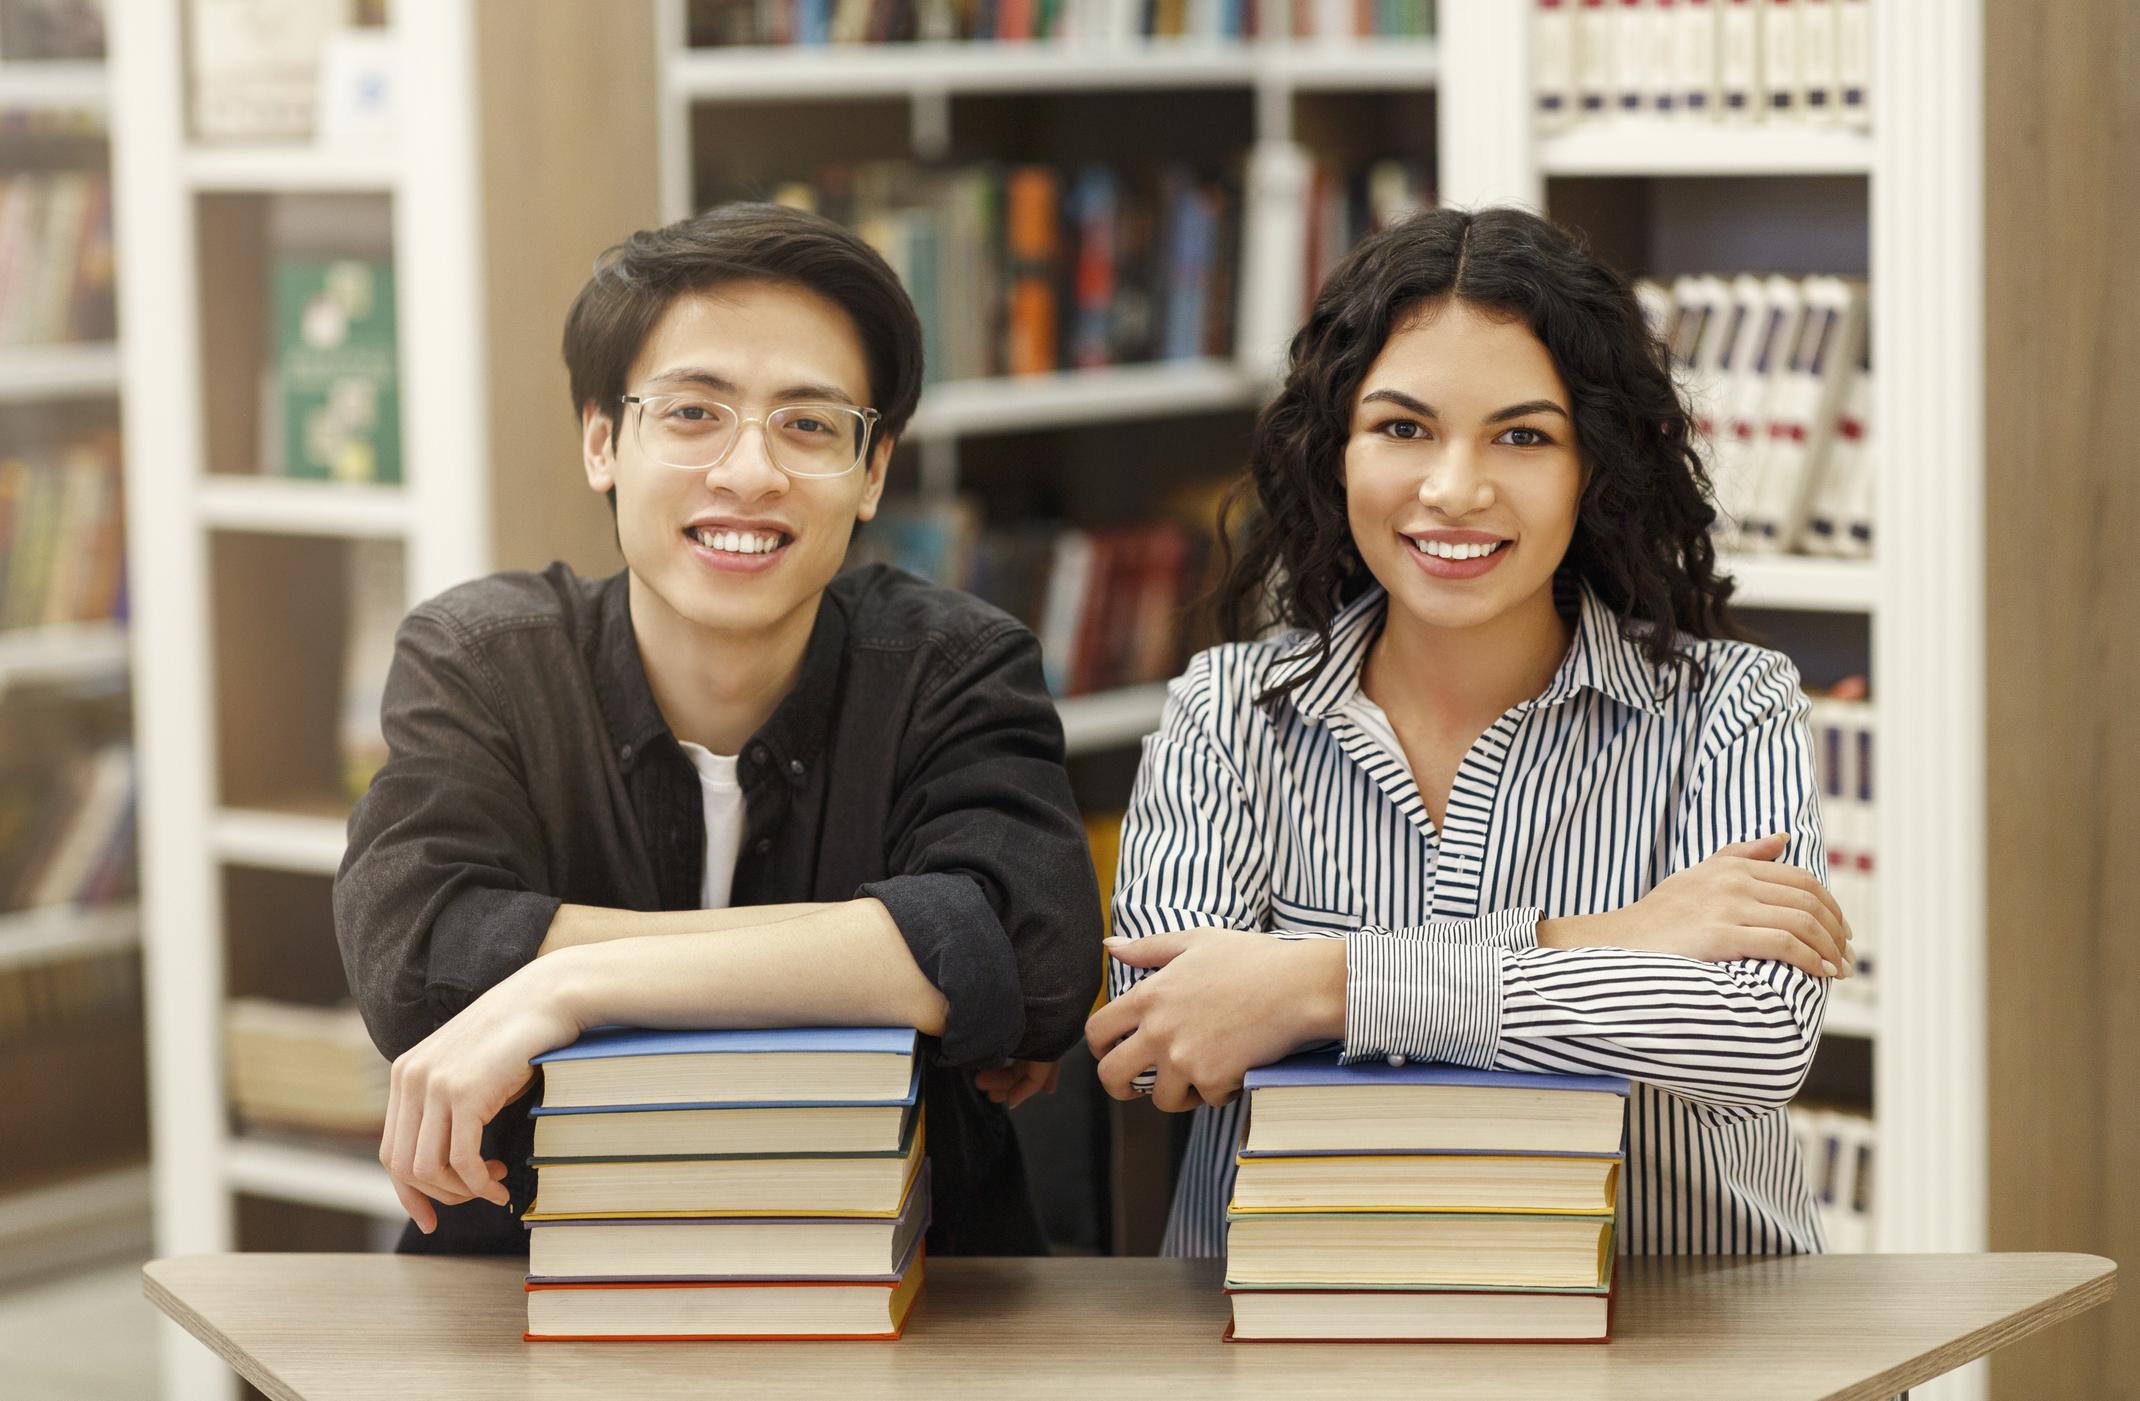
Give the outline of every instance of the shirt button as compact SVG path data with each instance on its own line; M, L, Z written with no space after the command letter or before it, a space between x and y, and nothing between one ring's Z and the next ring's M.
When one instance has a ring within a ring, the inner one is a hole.
M751 757L754 762L760 765L767 763L769 755L765 747L761 745L753 748L751 752Z
M798 760L791 760L788 766L788 771L791 776L799 779L803 777L806 771L803 763Z
M773 846L769 838L760 838L754 845L754 851L761 856L768 854Z
M621 759L627 761L631 759L633 752L633 746L627 743L620 747L619 754Z
M1407 1057L1401 1054L1391 1054L1386 1057L1387 1064L1393 1068L1403 1068L1407 1063Z

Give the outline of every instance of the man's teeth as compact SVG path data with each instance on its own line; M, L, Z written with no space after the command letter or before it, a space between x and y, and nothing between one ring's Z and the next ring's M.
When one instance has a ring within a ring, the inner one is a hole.
M1419 551L1442 559L1458 561L1479 558L1492 553L1506 541L1472 544L1454 544L1414 538L1412 542Z
M784 537L777 533L721 531L698 529L692 533L698 543L705 548L732 553L749 554L768 553L780 547Z

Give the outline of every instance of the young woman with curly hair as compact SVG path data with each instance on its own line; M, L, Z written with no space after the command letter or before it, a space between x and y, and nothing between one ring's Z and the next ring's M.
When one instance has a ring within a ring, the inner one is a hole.
M1114 897L1113 998L1086 1027L1109 1092L1196 1114L1164 1246L1172 1255L1221 1252L1243 1073L1302 1048L1337 1042L1346 1061L1416 1058L1482 1068L1619 1075L1634 1080L1620 1250L1624 1252L1797 1252L1821 1248L1820 1224L1783 1114L1816 1049L1828 982L1851 972L1850 928L1827 891L1804 696L1788 659L1738 639L1708 533L1716 514L1685 406L1627 282L1549 222L1519 210L1431 211L1369 238L1332 274L1291 346L1286 381L1254 433L1244 535L1219 595L1220 613L1240 641L1202 652L1171 688L1160 732L1146 740Z

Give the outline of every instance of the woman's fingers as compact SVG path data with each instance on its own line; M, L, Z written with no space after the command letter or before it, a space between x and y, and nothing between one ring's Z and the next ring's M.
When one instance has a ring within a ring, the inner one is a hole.
M1754 899L1742 913L1742 922L1749 925L1773 927L1800 939L1839 972L1847 972L1850 968L1847 938L1833 923L1834 917L1827 907L1804 891L1781 885L1762 885Z
M1771 863L1753 863L1747 870L1756 880L1768 885L1794 889L1815 899L1828 911L1847 942L1849 933L1847 918L1833 895L1812 872L1801 867Z
M1111 1097L1126 1100L1138 1097L1134 1081L1154 1064L1148 1041L1140 1034L1132 1033L1100 1058L1097 1069L1098 1077Z
M1748 957L1788 963L1816 979L1833 976L1822 968L1823 961L1807 943L1791 934L1769 928L1757 928L1740 931L1747 939L1752 950Z

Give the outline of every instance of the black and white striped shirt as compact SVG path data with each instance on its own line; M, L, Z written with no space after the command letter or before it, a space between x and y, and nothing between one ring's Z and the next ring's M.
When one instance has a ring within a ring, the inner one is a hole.
M1115 932L1128 938L1206 925L1345 938L1348 947L1345 1059L1398 1056L1483 1068L1622 1075L1634 1080L1619 1248L1624 1253L1796 1253L1823 1249L1820 1223L1783 1110L1815 1054L1826 986L1782 962L1703 963L1690 958L1613 949L1543 949L1535 941L1538 920L1620 909L1724 845L1788 831L1786 859L1826 877L1805 701L1794 666L1780 654L1742 643L1686 641L1704 675L1654 667L1589 589L1562 581L1557 600L1575 624L1570 648L1546 691L1506 712L1465 754L1437 832L1386 718L1360 688L1361 671L1388 604L1376 588L1336 619L1330 661L1317 678L1266 707L1255 696L1306 665L1297 636L1206 650L1170 688L1160 731L1148 738L1125 827L1114 905ZM1222 1254L1240 1101L1197 1111L1164 1242L1167 1254ZM1112 964L1112 993L1121 995L1136 974Z

